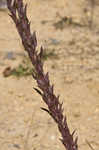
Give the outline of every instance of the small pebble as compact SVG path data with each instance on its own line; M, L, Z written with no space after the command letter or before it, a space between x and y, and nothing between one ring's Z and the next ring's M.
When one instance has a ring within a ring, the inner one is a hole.
M48 39L50 40L50 44L55 45L61 44L60 43L60 41L56 39L52 38Z
M55 140L55 136L53 135L49 138L51 138L51 140Z
M13 144L14 147L18 149L20 149L20 145L18 144Z
M7 53L4 58L4 59L13 60L15 59L14 53L12 52L7 52Z

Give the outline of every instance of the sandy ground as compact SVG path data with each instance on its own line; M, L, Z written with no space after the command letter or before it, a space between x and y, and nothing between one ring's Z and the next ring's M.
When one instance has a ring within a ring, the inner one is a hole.
M89 150L93 149L88 145L88 143L92 146L94 150L99 150L99 5L98 1L95 1L94 11L92 27L90 27L91 11L91 6L89 2L82 0L76 0L75 4L73 0L69 0L69 2L61 0L53 0L28 0L28 16L31 21L31 30L37 32L38 44L38 48L42 45L46 48L55 51L59 59L47 59L44 66L45 72L49 71L51 83L55 84L55 91L56 95L60 94L60 101L64 103L64 114L66 114L69 127L70 127L71 132L76 129L76 135L78 136L78 140L79 150ZM26 77L18 78L11 76L6 78L2 75L5 68L9 66L13 68L17 66L21 62L24 52L21 42L20 38L11 19L8 15L8 11L1 10L0 13L0 150L18 150L16 149L25 150L59 150L64 148L59 139L61 137L57 129L56 125L49 115L42 111L39 107L46 107L41 98L32 88L37 86L35 82L31 76ZM62 18L67 16L68 18L72 18L72 23L65 22L63 25L63 29L56 28L53 24L59 22ZM8 53L13 53L14 58L8 58Z

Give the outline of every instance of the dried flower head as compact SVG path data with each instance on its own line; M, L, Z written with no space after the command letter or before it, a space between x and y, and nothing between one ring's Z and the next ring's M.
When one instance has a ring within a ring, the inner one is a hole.
M43 66L42 57L43 53L43 49L41 46L40 53L38 53L36 49L37 45L37 41L35 32L32 34L30 30L30 23L27 17L27 5L24 6L23 4L23 0L7 0L7 5L10 12L10 15L14 22L16 26L18 32L21 38L24 48L27 52L32 63L34 68L35 68L35 72L33 74L33 78L36 80L38 88L34 88L41 96L44 102L47 104L48 108L49 109L41 108L45 111L48 112L57 124L62 137L61 141L67 150L78 150L77 139L76 137L75 141L73 137L75 132L75 131L71 134L67 124L66 116L63 115L63 110L62 105L64 105L59 102L59 96L55 96L54 91L54 86L50 84L49 75L48 73L44 73Z

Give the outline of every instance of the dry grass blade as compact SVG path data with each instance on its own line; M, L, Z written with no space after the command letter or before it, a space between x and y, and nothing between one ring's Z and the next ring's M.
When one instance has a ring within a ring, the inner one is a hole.
M91 150L95 150L92 146L86 138L86 142L91 149Z

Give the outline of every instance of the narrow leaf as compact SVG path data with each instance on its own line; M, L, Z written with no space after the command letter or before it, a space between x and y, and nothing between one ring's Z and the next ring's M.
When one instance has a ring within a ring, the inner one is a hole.
M42 96L43 94L42 95L41 91L36 88L34 88L35 91Z

